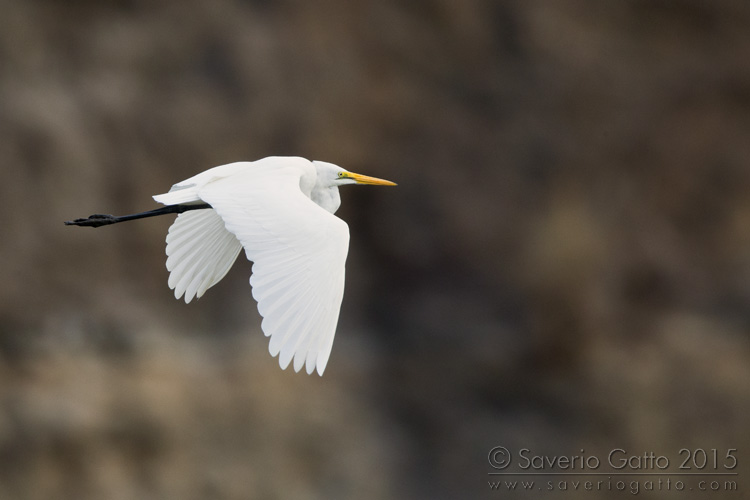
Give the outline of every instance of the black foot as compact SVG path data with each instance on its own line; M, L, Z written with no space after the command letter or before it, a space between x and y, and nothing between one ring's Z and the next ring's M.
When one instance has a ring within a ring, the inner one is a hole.
M94 214L86 218L79 218L72 221L65 221L64 225L71 225L97 227L104 225L112 224L118 222L118 218L112 215L106 214Z

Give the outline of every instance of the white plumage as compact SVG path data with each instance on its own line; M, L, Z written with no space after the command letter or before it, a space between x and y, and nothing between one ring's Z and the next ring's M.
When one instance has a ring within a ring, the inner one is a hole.
M391 182L352 173L330 163L310 161L295 157L270 157L258 161L234 163L213 168L174 185L168 193L154 196L155 201L168 205L208 203L212 208L181 213L169 230L166 249L170 288L187 302L199 297L226 275L242 248L253 265L250 281L253 296L263 317L262 330L270 337L269 350L285 370L292 360L296 372L304 366L308 374L316 370L322 376L330 355L343 295L346 256L348 251L349 233L347 224L333 215L340 205L338 185L350 184L395 185Z

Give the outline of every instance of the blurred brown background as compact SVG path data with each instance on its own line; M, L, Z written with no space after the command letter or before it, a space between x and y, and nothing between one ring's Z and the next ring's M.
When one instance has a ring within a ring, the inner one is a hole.
M750 489L750 3L744 0L394 1L51 1L0 0L0 163L3 237L0 241L0 499L499 498L507 492L488 490L488 452L494 445L541 455L605 455L613 448L666 455L677 469L680 448L737 449L740 491ZM346 294L333 353L324 378L281 370L270 356L247 280L252 266L242 256L228 276L197 303L176 302L166 284L164 238L172 216L98 229L64 227L61 221L94 213L130 213L156 207L149 197L210 166L272 155L298 155L399 182L398 188L343 188L340 215L352 228ZM578 497L581 493L541 491L523 497ZM591 491L586 498L612 498L616 491ZM640 498L663 498L664 492L640 491Z

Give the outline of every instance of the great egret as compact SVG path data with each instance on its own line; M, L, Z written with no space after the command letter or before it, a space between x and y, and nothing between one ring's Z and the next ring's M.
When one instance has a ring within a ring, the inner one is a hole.
M350 172L333 164L296 157L270 157L252 162L239 162L215 167L176 184L167 193L154 196L154 200L167 206L155 210L127 216L93 215L88 218L65 222L69 225L98 226L171 213L180 214L169 229L166 239L167 268L170 273L168 283L177 298L184 297L186 303L202 295L225 276L243 247L248 259L253 262L251 279L252 294L257 302L265 335L270 337L269 350L272 356L279 355L279 364L284 370L294 358L294 369L298 372L304 364L309 375L315 369L322 376L330 355L343 295L346 256L348 252L349 232L347 224L333 215L340 205L338 186L349 184L396 185L389 181Z

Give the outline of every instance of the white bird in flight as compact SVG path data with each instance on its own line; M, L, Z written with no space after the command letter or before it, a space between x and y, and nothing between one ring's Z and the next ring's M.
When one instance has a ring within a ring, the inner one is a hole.
M253 262L250 284L261 315L263 332L270 338L269 349L272 356L279 356L279 365L285 370L292 360L297 373L304 365L309 375L315 370L322 376L330 355L344 290L345 261L348 253L349 231L346 223L333 215L341 204L338 186L349 184L397 185L389 181L350 172L333 164L296 157L268 157L254 162L237 162L212 168L174 185L168 193L153 196L154 200L167 206L155 210L122 216L96 214L64 224L93 227L171 213L180 214L169 229L166 239L167 268L170 273L168 283L177 298L183 297L186 303L201 296L224 277L244 247L247 259Z

